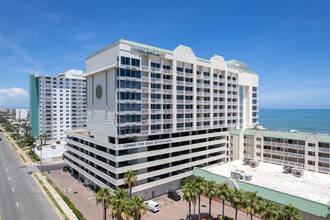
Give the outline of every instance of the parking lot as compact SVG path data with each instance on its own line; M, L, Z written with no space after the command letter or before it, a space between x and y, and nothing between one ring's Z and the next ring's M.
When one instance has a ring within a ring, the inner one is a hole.
M151 200L158 202L160 206L160 211L156 213L152 213L149 209L142 217L143 220L167 220L171 219L176 220L181 220L188 219L188 215L189 211L188 202L182 200L178 201L174 201L170 199L165 195L164 195ZM209 199L202 196L201 199L201 213L202 217L208 218L209 206ZM212 208L211 210L213 218L217 219L216 217L222 213L222 204L216 201L212 201ZM235 213L235 209L234 209L227 204L225 207L225 215L230 217L234 217ZM238 214L238 219L243 220L248 220L251 218L247 214L240 211ZM198 219L198 207L196 204L195 211L195 215L193 219ZM183 194L181 190L177 191L182 199ZM192 216L194 212L193 205L191 208Z
M56 170L58 171L53 171L48 175L52 180L64 194L68 196L75 205L84 215L87 219L96 220L102 220L102 207L96 205L95 199L93 194L85 187L75 179L67 173L60 170ZM167 195L162 195L151 200L158 202L160 206L160 212L154 213L148 210L142 216L141 220L181 220L188 219L188 203L182 200L178 201L173 200L168 198ZM208 217L209 207L209 199L202 196L201 199L201 211L202 217ZM222 213L222 204L216 201L212 201L212 216L215 218ZM225 207L225 215L230 217L234 217L235 210L227 204ZM238 214L238 220L249 220L250 218L246 213L239 211ZM196 204L195 213L195 219L198 219L198 207ZM182 199L183 194L181 190L176 190ZM192 215L194 212L193 205L191 209ZM110 215L106 219L111 219ZM64 191L68 189L71 191Z

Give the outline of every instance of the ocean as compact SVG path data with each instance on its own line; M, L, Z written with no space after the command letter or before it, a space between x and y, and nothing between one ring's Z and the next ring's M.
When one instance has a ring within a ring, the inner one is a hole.
M282 130L291 130L291 129L305 132L318 133L323 133L330 134L330 110L326 109L259 109L259 125L261 125L265 128L269 129Z

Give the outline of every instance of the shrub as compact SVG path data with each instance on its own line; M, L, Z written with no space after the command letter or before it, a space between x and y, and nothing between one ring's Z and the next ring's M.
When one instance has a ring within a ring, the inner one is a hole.
M77 217L79 219L83 219L83 215L82 214L74 205L69 199L67 196L64 196L63 199L68 205L72 210Z

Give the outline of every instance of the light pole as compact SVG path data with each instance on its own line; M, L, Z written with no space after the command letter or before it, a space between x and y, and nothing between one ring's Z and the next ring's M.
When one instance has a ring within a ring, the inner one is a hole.
M40 172L42 172L42 147L38 147L37 149L41 151L41 155L40 160L41 164L40 162L41 165L40 168Z

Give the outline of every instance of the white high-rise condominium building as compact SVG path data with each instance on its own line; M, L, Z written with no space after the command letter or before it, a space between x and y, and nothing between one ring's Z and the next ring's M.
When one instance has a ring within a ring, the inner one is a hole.
M29 116L29 109L15 109L15 113L16 119L27 119Z
M71 70L54 77L48 76L42 76L35 74L31 74L30 79L30 125L32 129L31 133L35 138L41 134L47 134L49 139L57 140L64 138L64 131L73 129L86 128L86 81L83 77L83 72L79 70Z
M248 69L245 63L235 60L225 61L223 57L216 55L209 59L197 58L191 48L179 45L174 51L122 39L93 54L86 59L87 71L85 75L87 82L87 129L72 131L66 131L67 136L66 140L68 150L65 154L67 164L72 167L74 172L85 178L87 182L101 187L108 186L114 190L125 185L123 178L126 171L131 170L136 171L139 184L133 188L133 193L149 198L165 193L170 189L176 189L180 187L180 180L191 175L194 166L202 167L227 161L229 128L249 128L258 123L257 93L258 83L258 75Z

